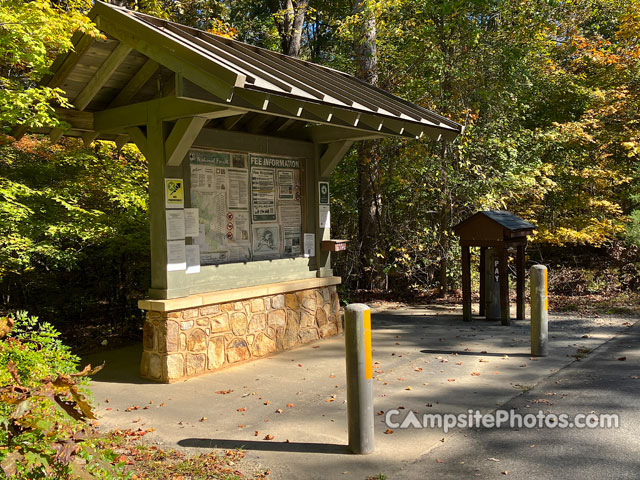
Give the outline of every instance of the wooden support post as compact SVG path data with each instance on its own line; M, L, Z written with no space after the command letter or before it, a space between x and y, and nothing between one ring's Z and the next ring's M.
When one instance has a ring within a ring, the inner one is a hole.
M525 287L525 245L517 245L517 252L516 260L517 282L516 288L517 292L517 310L516 319L521 320L525 318L525 297L524 293Z
M480 274L479 299L479 315L484 317L485 313L485 302L486 294L485 290L486 286L486 272L485 274L486 266L486 247L480 247L480 264L479 268Z
M502 247L498 249L499 259L499 271L501 318L503 325L510 325L509 296L509 287L507 261L508 257L506 248Z
M472 317L471 306L471 283L470 260L470 246L462 246L462 282L463 304L463 321L471 321Z
M159 116L157 111L149 111L149 122L147 126L147 156L149 175L150 240L151 244L151 290L166 290L168 286L167 265L166 221L165 212L165 144L166 136L163 123Z

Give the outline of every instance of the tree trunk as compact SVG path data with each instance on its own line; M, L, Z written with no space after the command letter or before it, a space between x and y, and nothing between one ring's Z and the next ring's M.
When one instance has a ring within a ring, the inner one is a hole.
M450 206L448 182L447 162L446 151L447 153L446 142L442 139L441 154L441 176L440 180L442 185L442 201L439 214L439 243L441 250L439 273L439 286L438 295L441 299L445 296L447 289L447 263L449 251L449 237L448 233L450 220Z
M379 189L380 175L380 157L379 142L375 141L360 142L358 147L357 166L359 197L359 229L360 263L363 274L363 279L366 286L372 289L385 288L385 276L383 270L384 264L379 256L382 227L382 201ZM365 12L363 0L354 0L353 9L353 14L364 15L360 24L360 31L355 35L356 39L354 44L355 58L357 65L357 77L366 82L376 86L378 80L376 35L376 20L373 14Z
M294 57L298 57L300 52L302 32L305 16L309 6L309 0L285 0L285 2L279 1L280 10L274 16L277 28L280 36L281 50L284 54Z

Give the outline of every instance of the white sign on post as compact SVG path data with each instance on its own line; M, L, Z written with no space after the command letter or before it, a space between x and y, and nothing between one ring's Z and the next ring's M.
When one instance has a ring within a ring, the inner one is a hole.
M166 210L166 228L167 240L184 240L185 236L185 217L184 210L180 209L176 210Z
M330 206L328 205L319 205L319 227L322 228L330 228Z
M304 257L315 257L315 234L311 233L304 233Z
M184 208L184 221L185 237L199 237L199 217L198 208Z
M186 254L185 243L184 239L180 240L167 241L167 271L181 271L186 270Z

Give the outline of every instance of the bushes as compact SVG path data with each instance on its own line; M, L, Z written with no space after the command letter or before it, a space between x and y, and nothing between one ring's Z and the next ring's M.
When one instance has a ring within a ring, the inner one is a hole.
M67 478L125 478L124 470L121 465L113 465L116 454L107 449L97 448L99 439L91 422L95 417L84 386L88 375L95 373L100 367L91 371L90 365L81 371L76 370L79 360L59 339L59 333L50 324L38 322L37 317L30 317L23 311L14 316L0 318L0 393L0 465L6 476L14 479Z
M128 146L119 151L107 143L95 143L93 149L85 149L78 140L65 139L59 145L52 145L45 139L26 137L19 142L0 147L0 228L3 233L0 244L0 303L12 310L27 310L56 325L63 332L75 328L79 323L130 329L141 324L140 311L135 304L148 287L149 265L149 244L146 161L134 147Z

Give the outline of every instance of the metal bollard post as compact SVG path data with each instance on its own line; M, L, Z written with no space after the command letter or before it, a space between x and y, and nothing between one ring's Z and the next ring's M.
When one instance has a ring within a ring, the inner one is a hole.
M548 356L548 272L546 267L542 265L533 265L530 270L531 332L531 356Z
M373 374L371 334L371 312L368 306L363 304L349 304L345 310L345 340L346 362L347 398L348 430L349 448L354 454L368 454L374 452L374 421L372 380Z

